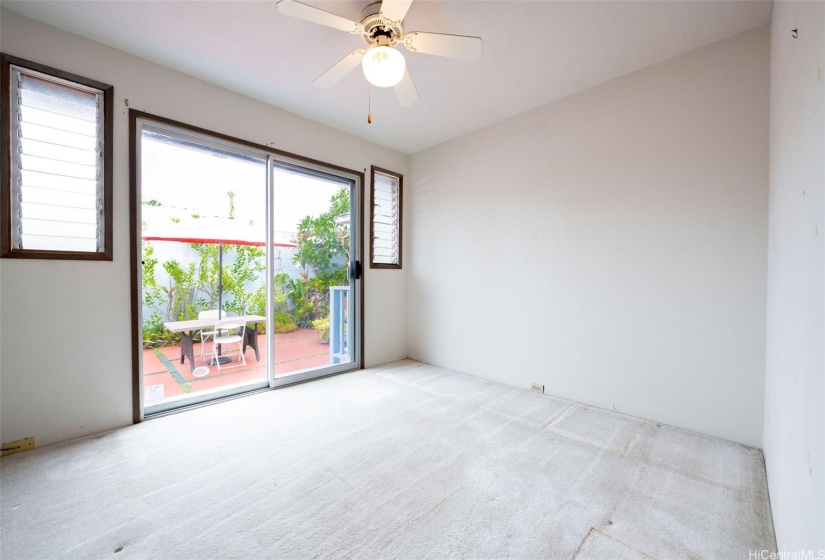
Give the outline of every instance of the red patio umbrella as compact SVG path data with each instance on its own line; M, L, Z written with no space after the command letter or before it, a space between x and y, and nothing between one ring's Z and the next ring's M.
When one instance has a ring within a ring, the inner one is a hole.
M218 280L219 312L218 319L222 318L222 298L223 248L224 244L254 246L266 246L264 225L256 226L243 223L236 219L215 217L192 217L188 211L181 211L164 207L142 206L143 229L141 238L145 241L158 241L205 244L219 244L219 276ZM297 247L294 243L276 242L273 246L280 247L293 248Z

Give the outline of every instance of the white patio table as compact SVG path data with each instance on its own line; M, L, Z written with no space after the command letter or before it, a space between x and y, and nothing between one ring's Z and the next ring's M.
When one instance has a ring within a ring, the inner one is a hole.
M213 330L218 318L206 318L163 323L165 327L172 332L177 332L181 334L181 353L180 362L184 364L184 358L188 358L190 363L190 371L194 369L194 359L193 338L195 333L201 330ZM242 352L246 351L247 346L252 347L255 352L256 359L260 361L257 333L257 324L267 321L265 317L257 315L244 315L229 317L225 316L221 319L227 319L244 320L247 324L245 331Z

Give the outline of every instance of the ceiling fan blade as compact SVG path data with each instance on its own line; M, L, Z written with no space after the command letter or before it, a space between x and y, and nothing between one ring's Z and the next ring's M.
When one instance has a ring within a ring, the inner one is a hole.
M350 33L359 34L363 32L363 26L359 23L350 20L332 13L302 3L295 0L281 0L277 5L278 11L283 14L344 31Z
M401 106L405 107L414 103L419 99L419 95L412 81L408 71L405 70L404 76L400 82L394 86L394 90Z
M381 17L392 22L401 22L405 16L413 0L383 0L380 10Z
M476 60L481 56L483 49L483 43L481 38L477 37L443 34L420 32L411 32L404 37L404 45L410 51L447 57L465 60Z
M330 88L338 82L360 64L366 51L365 49L358 49L350 53L320 76L313 82L316 87L323 88Z

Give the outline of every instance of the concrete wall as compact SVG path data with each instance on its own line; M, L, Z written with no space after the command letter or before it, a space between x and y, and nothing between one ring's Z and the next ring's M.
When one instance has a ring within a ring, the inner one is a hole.
M355 170L369 169L372 164L406 173L408 158L404 155L243 96L2 9L0 13L0 51L111 84L115 87L114 160L114 263L0 260L0 435L2 442L35 435L38 446L131 424L132 375L131 360L128 189L128 118L124 101L128 98L130 107ZM405 271L380 271L365 269L366 307L366 365L374 365L406 357Z
M778 547L779 551L825 550L825 263L825 92L823 70L825 62L825 5L821 2L779 2L773 5L771 53L770 169L770 195L767 312L767 358L765 393L764 451ZM792 38L791 29L798 29L798 38Z
M765 26L696 50L414 155L407 197L407 269L409 354L411 358L526 388L531 381L543 383L548 393L757 446L762 443L765 334L769 70L769 29Z

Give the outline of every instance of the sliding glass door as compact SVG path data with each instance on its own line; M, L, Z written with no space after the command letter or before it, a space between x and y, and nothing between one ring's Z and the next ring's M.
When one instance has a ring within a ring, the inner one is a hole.
M351 368L356 358L353 332L356 295L353 271L356 235L354 211L358 206L355 180L330 173L317 166L275 160L273 167L273 271L274 352L275 385Z
M136 119L137 221L139 225L139 308L141 337L138 341L142 412L148 415L249 391L287 384L356 368L360 366L358 276L361 175L298 159L147 118Z

